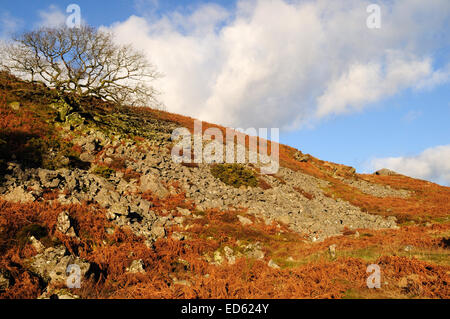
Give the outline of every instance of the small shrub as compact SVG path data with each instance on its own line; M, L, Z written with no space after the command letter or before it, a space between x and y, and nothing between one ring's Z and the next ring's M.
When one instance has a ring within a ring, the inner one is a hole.
M258 184L258 180L254 172L250 169L246 169L243 165L235 164L217 164L211 167L211 172L213 176L219 179L224 183L231 186L238 188L241 186L247 186L256 187Z
M94 168L93 173L100 176L106 178L104 179L109 179L115 171L112 169L108 167L104 166L96 166L98 167Z

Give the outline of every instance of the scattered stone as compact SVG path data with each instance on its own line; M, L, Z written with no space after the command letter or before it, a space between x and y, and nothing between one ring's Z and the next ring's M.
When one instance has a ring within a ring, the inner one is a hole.
M10 104L9 102L9 107L15 111L18 111L19 110L21 106L20 102L11 102Z
M214 253L213 260L214 258L214 263L218 265L222 264L223 262L223 258L221 253L219 252L221 251L215 251Z
M81 299L81 297L75 294L73 294L73 292L68 289L59 289L52 287L47 287L43 294L37 298L40 299L55 299L68 300Z
M154 194L161 198L163 198L169 194L169 192L161 183L156 176L150 173L145 175L141 176L140 181L140 187L142 192L145 192L150 191Z
M173 234L171 236L172 239L179 241L181 241L185 239L185 235L179 232L173 232Z
M404 247L404 251L409 252L411 252L414 248L414 246L410 245L408 245Z
M295 153L294 158L298 161L302 162L306 162L310 160L311 156L308 154L304 154L299 151Z
M131 264L126 270L129 273L143 273L147 272L145 271L143 262L140 258L140 260L133 260Z
M280 266L278 265L271 259L268 263L268 266L274 269L280 269Z
M291 217L287 214L283 214L285 215L280 215L276 216L276 219L277 221L282 223L288 225L291 223Z
M245 253L244 253L247 258L258 259L260 260L264 258L264 253L261 249L259 243L255 243L257 244L248 244L245 248Z
M33 236L31 236L30 239L31 244L34 249L39 253L43 251L45 248L45 246L38 240Z
M329 246L329 251L332 258L335 258L336 256L336 244L333 244Z
M110 211L114 214L119 215L127 216L129 213L129 207L124 205L120 203L116 203L112 205L109 210Z
M237 215L238 218L241 224L244 226L253 224L253 223L250 219L240 215Z
M34 196L30 193L25 190L23 186L18 186L20 187L16 187L10 191L10 192L3 196L3 199L10 202L17 203L22 203L31 202L35 200Z
M92 154L87 152L82 153L80 156L79 155L81 161L91 163L95 161L95 155Z
M190 216L191 214L191 212L187 209L179 207L176 208L178 212L184 216Z
M224 248L224 253L227 260L230 265L235 264L236 260L236 256L234 255L234 251L230 247L226 246Z
M180 217L176 217L174 218L174 222L177 224L183 224L185 220L185 218L181 216Z
M61 212L58 216L57 223L56 227L57 231L61 232L61 233L71 237L76 237L76 234L73 227L71 226L69 214L67 211L63 211L65 212Z
M3 291L9 288L10 284L10 276L7 270L0 269L0 291Z
M156 226L151 229L152 234L157 238L161 238L165 237L166 233L164 227L160 226Z
M46 249L41 253L31 258L30 263L30 269L39 276L46 282L53 285L61 284L65 284L67 279L67 270L69 265L77 265L80 269L80 274L82 278L86 274L90 267L89 263L84 261L77 257L66 255L66 248L62 245L57 247L51 247Z
M58 187L60 183L60 179L58 177L58 173L55 171L48 170L44 169L39 169L38 174L41 183L44 188L48 188L52 189Z

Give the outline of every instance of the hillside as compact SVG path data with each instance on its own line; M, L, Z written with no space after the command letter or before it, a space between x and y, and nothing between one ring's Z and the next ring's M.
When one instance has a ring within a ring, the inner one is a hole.
M0 76L0 298L228 298L449 298L450 260L450 188L390 172L370 175L357 173L350 167L321 160L285 145L280 145L280 168L277 174L261 175L259 164L176 164L171 159L171 134L178 126L193 130L194 119L147 108L116 108L99 100L84 99L81 112L74 112L58 101L56 93L42 85L27 83L3 72ZM367 289L366 266L378 263L382 273L380 289ZM82 274L81 288L66 288L66 268L72 264L78 265ZM225 132L225 128L204 122L202 128L216 127Z

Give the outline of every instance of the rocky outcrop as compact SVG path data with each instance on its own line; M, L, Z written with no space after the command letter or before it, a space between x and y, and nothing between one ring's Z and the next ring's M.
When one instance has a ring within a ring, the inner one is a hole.
M68 277L69 266L74 265L78 266L80 270L80 278L84 277L90 268L90 264L77 257L72 256L68 254L64 246L60 246L56 247L52 247L48 248L31 258L29 265L30 270L41 278L50 285L56 285L61 284L65 285Z
M399 174L391 170L384 168L382 169L378 170L373 174L383 176L390 176L397 175Z
M96 202L108 211L108 218L120 226L130 226L136 234L149 237L150 241L166 236L166 221L162 221L152 210L152 203L142 198L140 194L149 192L160 198L168 196L171 191L167 186L176 181L185 193L187 198L193 200L200 210L211 208L227 209L231 207L240 207L248 209L247 213L263 219L268 223L274 222L287 224L294 231L308 235L313 242L327 237L338 235L345 229L367 228L375 229L396 227L395 219L382 217L365 212L345 201L325 196L323 189L327 187L328 182L301 172L281 167L277 176L263 176L268 188L246 187L237 188L226 185L212 175L210 164L199 164L195 166L187 167L172 160L169 148L155 147L151 142L144 142L138 145L134 142L113 140L100 132L90 130L88 137L82 136L76 140L85 153L96 154L97 161L103 162L110 157L122 158L127 169L135 171L140 177L136 179L125 180L123 171L116 171L106 177L99 176L85 170L77 169L71 170L63 169L55 171L40 169L32 169L22 170L16 165L8 177L6 193L7 198L25 201L36 200L46 188L61 192L57 200L64 204L77 204L85 201ZM367 182L356 178L348 179L338 176L342 181L371 195L382 197L392 196L405 197L409 195L407 191L397 190ZM240 220L243 225L248 225L252 221L241 215ZM248 170L253 168L247 164ZM26 193L25 189L33 190Z

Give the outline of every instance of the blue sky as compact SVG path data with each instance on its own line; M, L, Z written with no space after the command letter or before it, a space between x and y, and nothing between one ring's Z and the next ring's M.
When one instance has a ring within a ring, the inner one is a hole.
M18 32L64 19L66 5L76 2L81 8L82 18L91 25L108 27L118 34L119 41L129 41L149 53L149 57L165 75L160 87L167 110L234 127L281 127L280 141L325 160L353 166L360 172L371 171L385 166L409 175L450 185L450 29L450 5L448 1L389 1L378 1L381 7L381 29L371 31L365 26L366 8L370 2L353 0L341 5L334 1L263 1L243 0L239 2L227 1L116 0L108 1L52 1L0 0L0 37L7 38L10 31Z

